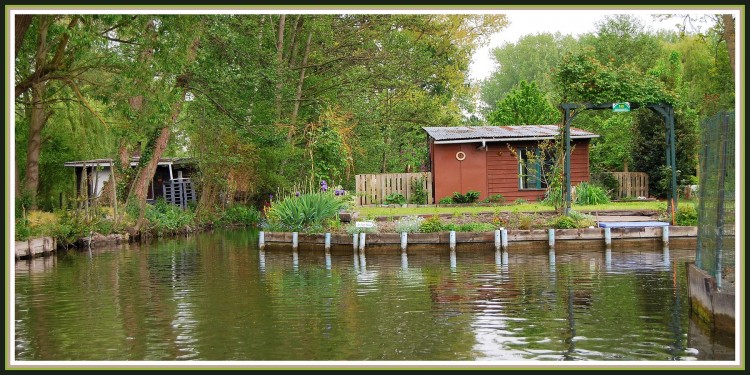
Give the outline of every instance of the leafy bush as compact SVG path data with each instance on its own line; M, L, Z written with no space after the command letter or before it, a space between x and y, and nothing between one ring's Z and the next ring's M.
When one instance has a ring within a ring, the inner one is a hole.
M477 201L480 195L480 192L471 190L472 191L468 191L465 195L458 192L454 192L452 196L452 201L455 203L473 203Z
M412 181L412 187L415 193L412 195L410 203L415 204L426 204L428 200L427 199L427 193L423 185L424 183L424 178L420 178Z
M452 198L453 197L445 197L439 200L439 204L453 204L454 202Z
M596 225L595 219L591 216L574 211L570 211L569 215L563 215L557 216L551 219L548 224L555 228L562 229L585 228Z
M493 194L484 199L485 204L486 203L497 203L501 204L505 202L505 197L501 194Z
M683 204L678 206L675 223L680 226L696 226L698 223L698 214L696 209L694 205L690 204Z
M258 210L252 207L236 205L223 212L223 213L219 221L222 225L241 225L252 226L259 222L260 218L260 214Z
M516 198L518 199L514 200L513 204L516 205L528 204L528 201L526 199L520 198Z
M557 216L550 220L549 225L554 228L563 229L568 229L577 228L577 224L574 218L564 215L560 215L562 216Z
M28 219L21 217L15 217L15 241L23 241L28 239L31 235L31 230Z
M386 196L385 201L386 204L395 204L402 205L406 203L406 199L405 198L402 194L397 193L393 193Z
M595 177L592 182L603 187L606 191L608 196L612 199L616 196L616 194L619 189L619 183L617 179L613 174L604 172L605 173L600 173L594 176Z
M494 231L496 228L494 224L488 223L474 222L469 223L459 224L458 225L454 224L450 224L445 227L444 230L451 230L459 232L483 232Z
M532 229L535 220L535 216L523 213L516 211L511 211L510 215L507 223L509 227L526 230Z
M396 221L395 225L395 229L397 233L405 232L412 233L419 232L421 224L424 222L424 218L419 216L407 216L403 217Z
M584 181L578 184L576 188L576 204L583 205L590 205L605 204L610 202L609 196L608 196L606 191L602 187L595 185L590 184Z
M154 205L147 205L145 213L145 216L149 223L148 228L149 231L159 236L178 233L189 228L194 221L195 217L193 212L188 209L183 210L179 206L168 203L166 200L160 197Z
M419 231L425 233L429 233L445 231L445 226L437 215L434 215L424 220L420 225Z
M322 223L327 219L334 217L338 214L339 210L343 208L344 204L340 199L330 192L318 192L296 196L292 196L279 200L273 202L267 213L268 225L274 228L280 229L284 231L313 231L322 227Z

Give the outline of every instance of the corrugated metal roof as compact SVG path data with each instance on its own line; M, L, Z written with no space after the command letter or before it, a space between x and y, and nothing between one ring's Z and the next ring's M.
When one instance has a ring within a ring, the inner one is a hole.
M520 126L476 126L468 127L464 126L452 127L422 127L431 137L437 141L454 140L465 140L469 141L484 140L502 140L525 139L550 139L555 137L559 132L559 125L524 125ZM594 138L599 136L596 134L579 129L571 127L571 138Z
M91 160L79 161L75 161L65 162L64 165L66 167L82 167L84 163L88 166L109 166L113 159L93 159ZM172 157L164 157L159 160L158 165L166 165L171 164L175 165L180 164L193 164L194 162L191 158ZM130 158L130 165L133 166L137 165L140 160L140 156L135 156Z

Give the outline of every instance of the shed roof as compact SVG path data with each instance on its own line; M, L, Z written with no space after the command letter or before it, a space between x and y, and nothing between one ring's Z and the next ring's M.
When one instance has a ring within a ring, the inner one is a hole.
M85 163L86 167L101 166L107 167L114 161L111 159L90 159L92 160L79 161L75 161L65 162L64 165L66 167L83 167ZM193 160L189 158L169 157L164 157L159 160L158 165L175 165L194 164ZM130 166L136 166L139 162L141 157L135 156L130 158Z
M435 143L457 143L483 141L513 141L532 140L553 139L559 132L559 125L524 125L520 126L474 126L468 127L464 126L452 127L422 127L435 141ZM579 129L571 127L570 130L572 139L586 139L599 137L599 135Z

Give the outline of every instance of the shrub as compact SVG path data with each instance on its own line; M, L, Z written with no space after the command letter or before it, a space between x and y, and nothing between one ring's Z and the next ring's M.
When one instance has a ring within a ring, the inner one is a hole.
M505 197L501 194L493 194L495 195L491 195L484 199L485 204L486 203L497 203L501 204L505 202Z
M445 226L437 215L435 215L426 219L420 224L419 231L425 233L429 233L445 231Z
M260 214L258 210L254 208L240 205L236 205L224 211L219 221L223 225L244 225L248 226L255 225L260 219Z
M577 228L576 220L568 216L563 215L561 216L557 216L552 219L549 223L549 225L555 228L562 229L568 229Z
M458 192L454 192L452 196L452 201L455 203L473 203L477 201L480 195L480 192L471 190L472 191L468 191L465 195Z
M317 192L296 196L292 196L279 200L273 202L267 213L268 225L271 228L280 229L284 231L312 231L322 228L322 224L325 220L336 216L344 206L343 202L331 192Z
M535 216L523 213L517 211L513 211L510 215L508 222L508 226L520 229L528 230L532 228L535 220Z
M396 221L395 225L395 229L397 233L405 232L412 233L419 232L421 224L424 222L424 218L417 216L407 216L403 217Z
M680 226L696 226L698 223L698 214L696 209L694 205L690 204L683 204L678 206L675 223Z
M605 172L597 174L592 182L594 182L598 185L602 186L606 191L608 196L612 199L616 196L616 194L619 189L619 183L616 177L611 173L607 173Z
M439 204L452 204L454 203L452 198L450 197L445 197L439 200Z
M518 199L514 200L513 204L517 205L528 204L528 201L526 199L520 198L516 198Z
M423 185L424 183L424 178L420 178L412 181L412 187L415 193L412 195L410 203L417 204L427 204L427 193Z
M395 204L402 205L406 203L406 199L405 198L402 194L397 193L393 193L386 196L385 201L386 204Z
M450 230L454 230L460 232L484 232L493 231L497 228L492 223L471 222L473 223L466 223L452 226L452 228L447 228Z
M188 209L183 210L179 206L168 203L166 200L160 197L154 205L147 205L145 213L145 216L149 223L148 230L159 236L169 234L175 234L188 228L194 221L194 215L192 211Z
M554 228L563 229L583 228L587 228L596 224L595 220L592 216L573 211L571 211L568 216L564 215L557 216L551 219L548 224Z
M593 205L609 203L610 201L606 191L602 187L595 185L590 184L584 181L578 184L576 188L576 204L583 205Z

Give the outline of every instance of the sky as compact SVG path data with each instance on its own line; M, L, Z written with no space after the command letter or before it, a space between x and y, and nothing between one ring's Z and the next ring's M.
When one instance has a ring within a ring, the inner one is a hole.
M556 10L513 10L501 11L508 17L509 25L500 32L495 34L491 37L489 45L482 47L475 52L470 66L469 79L473 81L486 79L496 67L491 57L491 50L506 43L516 43L520 37L530 34L549 33L559 32L563 35L569 34L575 37L595 30L595 24L604 19L606 15L610 15L627 13L637 15L648 29L655 31L660 29L669 30L676 30L676 25L682 21L676 18L664 21L656 21L652 19L651 14L678 13L684 14L689 12L683 12L648 10L644 11L630 10L620 11L614 10L610 11L594 10ZM703 14L693 10L692 14Z

